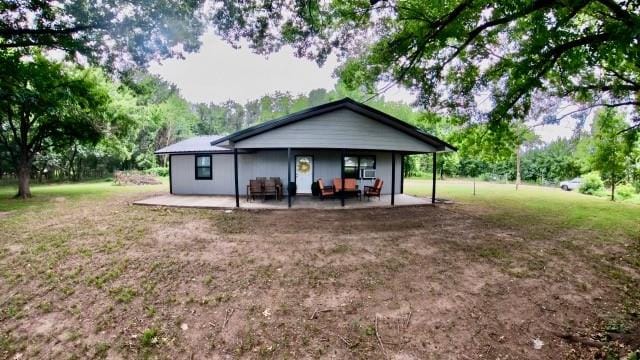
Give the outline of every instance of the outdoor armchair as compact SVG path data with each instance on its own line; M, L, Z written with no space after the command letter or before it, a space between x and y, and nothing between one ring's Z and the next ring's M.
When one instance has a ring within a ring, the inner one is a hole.
M377 178L376 179L373 185L374 186L365 186L364 189L364 194L367 198L368 200L373 196L377 196L379 200L380 199L381 191L383 185L383 181L381 179Z

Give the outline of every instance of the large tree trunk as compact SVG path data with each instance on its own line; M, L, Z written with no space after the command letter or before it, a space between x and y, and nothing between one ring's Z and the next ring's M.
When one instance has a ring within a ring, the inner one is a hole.
M520 164L521 160L520 145L518 145L516 149L516 180L515 182L516 188L517 191L521 183L521 175Z
M16 197L24 199L31 197L30 184L31 168L29 159L22 159L18 167L18 177L19 181L18 192Z

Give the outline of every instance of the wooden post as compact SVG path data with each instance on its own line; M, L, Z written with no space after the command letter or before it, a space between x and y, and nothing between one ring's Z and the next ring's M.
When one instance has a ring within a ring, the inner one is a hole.
M391 181L391 206L395 206L395 188L396 170L395 172L396 166L395 167L396 159L395 153L393 150L391 153L391 170L392 174Z
M405 156L403 153L400 158L401 164L400 168L401 176L400 189L400 193L403 194L404 192L404 162Z
M238 152L237 148L234 148L234 174L235 190L235 194L236 208L239 208L239 189L238 168Z
M173 194L172 187L172 156L170 153L169 158L169 172L170 190L170 194Z
M287 148L287 152L288 160L287 165L288 163L288 179L287 183L288 201L288 208L291 208L292 204L291 191L290 187L291 181L291 165L292 167L291 160L291 148Z
M341 151L341 190L340 194L341 200L341 206L345 207L345 193L344 189L345 183L345 176L344 172L345 160L345 151L343 148Z
M437 173L436 169L437 163L436 152L433 152L433 162L432 171L433 175L432 182L432 204L435 204L436 194L436 177Z

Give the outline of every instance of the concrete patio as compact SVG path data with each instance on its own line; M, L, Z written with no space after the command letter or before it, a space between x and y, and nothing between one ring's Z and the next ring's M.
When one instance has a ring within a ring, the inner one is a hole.
M133 202L137 205L195 208L230 209L235 208L235 196L229 196L181 195L173 195L168 194L153 197ZM345 200L345 206L342 208L340 198L320 200L319 198L310 196L296 196L292 198L292 209L350 209L363 208L390 207L391 195L382 195L379 200L375 197L370 200L353 198L349 198ZM240 205L240 209L287 209L287 202L286 198L279 201L274 199L269 199L265 201L259 200L247 202L245 198L241 198ZM402 194L395 194L395 206L407 206L430 205L432 199Z

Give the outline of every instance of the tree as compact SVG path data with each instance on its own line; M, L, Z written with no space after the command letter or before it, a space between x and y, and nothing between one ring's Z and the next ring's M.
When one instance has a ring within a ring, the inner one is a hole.
M473 124L475 125L466 126L453 133L450 140L459 147L460 164L463 175L470 176L473 178L473 193L476 194L476 178L486 170L483 165L488 162L496 162L510 158L512 154L512 150L515 146L515 138L512 132L505 130L496 131L484 124Z
M70 59L76 60L76 55L82 55L92 62L124 68L134 65L145 65L151 60L177 56L185 52L197 50L201 46L198 38L204 29L203 18L199 12L204 1L200 0L162 0L122 1L114 0L94 1L80 0L74 1L26 0L24 1L4 1L0 6L0 51L34 49L48 50L55 49L65 51Z
M561 138L539 147L530 148L522 155L522 175L523 179L530 181L544 180L556 182L573 178L581 174L580 157L582 155L577 153L577 144L575 139L563 139Z
M56 146L61 147L68 146L75 142L88 143L96 143L109 123L107 107L110 97L103 80L95 71L72 68L51 61L37 53L28 58L24 58L17 52L0 53L0 66L4 70L0 75L0 109L0 143L5 151L9 154L19 179L18 196L24 198L32 196L29 185L33 160L43 149Z
M418 103L426 108L438 109L444 106L458 114L498 123L524 118L531 107L532 95L536 90L585 103L589 106L640 106L640 59L637 54L640 29L640 9L636 2L609 0L586 0L574 1L552 0L512 1L463 0L443 1L407 0L387 1L285 1L277 2L245 1L241 3L225 0L212 16L217 32L234 44L245 38L258 53L272 52L287 44L294 45L298 55L315 59L322 64L333 50L349 59L338 72L350 89L365 85L370 92L383 82L382 91L397 83L417 92ZM492 106L487 117L478 108L478 96L486 96Z
M611 188L611 200L615 201L615 185L625 179L623 175L627 164L627 157L633 149L636 138L635 132L628 132L622 136L621 132L629 127L622 116L612 109L606 109L598 112L594 121L592 128L593 144L594 149L590 159L593 169L599 171L603 179Z
M155 136L155 149L167 146L191 136L196 123L198 119L188 102L178 94L174 94L163 102L156 105L152 106L150 110L153 121L158 127ZM163 165L166 166L167 160L166 155L163 159Z

